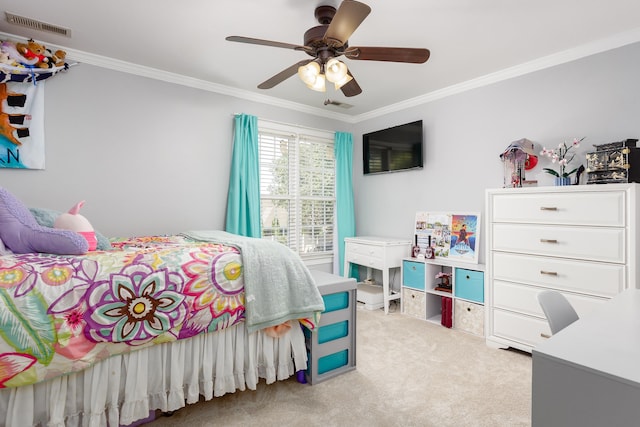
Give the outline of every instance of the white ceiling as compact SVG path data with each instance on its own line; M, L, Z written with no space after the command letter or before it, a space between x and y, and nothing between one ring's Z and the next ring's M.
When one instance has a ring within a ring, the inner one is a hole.
M486 83L634 42L640 41L640 0L364 0L373 10L349 40L349 46L380 46L429 48L432 57L424 64L404 64L343 59L363 90L362 94L349 98L329 86L325 94L311 91L295 75L270 90L257 89L258 84L308 56L300 51L225 41L227 35L237 35L302 45L304 31L319 24L314 17L315 7L322 4L339 5L340 0L237 0L224 2L212 0L120 0L100 1L78 0L1 0L0 33L35 39L50 47L60 47L68 51L70 59L100 65L108 64L104 58L118 59L108 67L137 71L212 90L283 105L290 105L318 113L364 117ZM71 37L60 36L10 24L3 18L6 11L71 29ZM327 98L354 105L349 109L322 105Z

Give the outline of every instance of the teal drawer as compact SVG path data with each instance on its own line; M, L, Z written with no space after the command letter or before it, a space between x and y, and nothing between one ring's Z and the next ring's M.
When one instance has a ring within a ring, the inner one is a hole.
M321 344L341 338L348 336L349 332L349 326L348 319L344 321L338 322L331 324L322 326L317 329L318 339L318 344ZM303 330L304 335L307 339L311 339L312 335L312 331L305 327Z
M455 268L455 295L456 297L480 303L484 303L484 273L480 271L469 270L460 268Z
M323 357L318 358L318 375L328 372L347 365L348 363L348 349L340 351Z
M421 262L408 261L404 260L403 263L403 268L402 272L403 276L403 286L415 289L425 291L425 264Z
M318 329L318 343L320 344L342 338L347 336L349 331L349 324L347 320L339 322L333 324L322 326Z
M349 292L338 292L333 294L323 295L322 297L324 301L325 307L324 313L330 312L343 309L348 308L349 304Z

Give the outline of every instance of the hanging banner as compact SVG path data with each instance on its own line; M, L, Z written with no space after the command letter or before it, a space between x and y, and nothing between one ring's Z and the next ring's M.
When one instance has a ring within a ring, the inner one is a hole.
M36 83L23 83L9 82L0 84L0 168L35 169L44 169L45 165L44 130L44 80Z

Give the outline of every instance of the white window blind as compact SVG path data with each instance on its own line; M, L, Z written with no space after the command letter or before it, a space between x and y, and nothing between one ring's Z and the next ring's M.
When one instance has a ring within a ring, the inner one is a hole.
M305 135L292 126L290 132L259 127L260 185L262 237L279 241L297 252L303 257L332 254L333 248L334 220L335 213L335 163L333 151L333 139L329 136Z

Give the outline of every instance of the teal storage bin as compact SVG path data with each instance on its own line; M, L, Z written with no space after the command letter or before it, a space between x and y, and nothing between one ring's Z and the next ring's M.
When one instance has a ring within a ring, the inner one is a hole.
M469 270L460 268L455 268L455 297L483 304L484 302L484 273L480 271Z
M349 332L349 323L346 319L345 321L339 322L333 324L320 327L318 331L318 343L320 344L347 336Z
M317 343L321 344L341 338L348 336L349 332L349 324L348 320L343 321L332 324L319 327L317 331ZM307 339L312 339L312 333L308 328L303 328L303 333Z
M347 365L349 361L348 349L347 349L325 356L318 358L318 374L320 375L327 372L332 371L336 369Z
M322 296L325 304L325 309L323 313L326 313L338 310L345 309L349 307L349 292L339 292Z
M403 260L402 275L403 273L403 286L423 291L425 290L425 264L421 262L418 262Z

